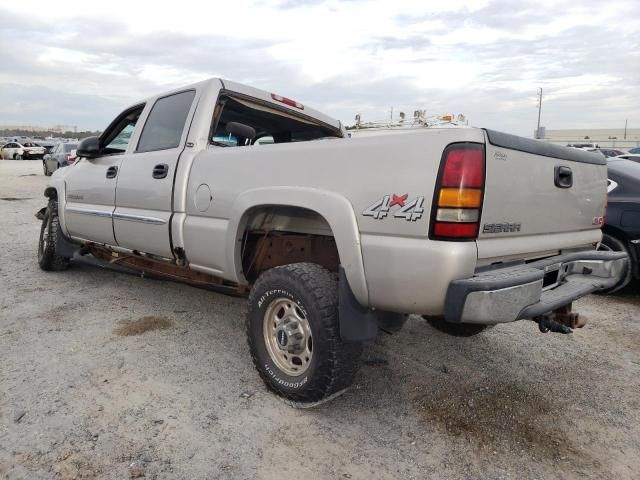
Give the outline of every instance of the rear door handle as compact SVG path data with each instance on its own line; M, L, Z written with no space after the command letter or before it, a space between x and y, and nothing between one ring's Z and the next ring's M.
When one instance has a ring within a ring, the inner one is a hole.
M166 164L157 164L153 169L153 178L156 179L161 179L166 178L169 170L169 166Z
M562 166L556 166L554 174L554 183L556 187L561 188L570 188L573 183L572 171L570 167Z
M112 166L108 168L106 174L106 178L114 178L117 176L118 168L117 166Z

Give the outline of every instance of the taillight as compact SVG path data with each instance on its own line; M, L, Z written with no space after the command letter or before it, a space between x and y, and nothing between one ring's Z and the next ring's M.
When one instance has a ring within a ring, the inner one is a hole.
M77 158L77 156L69 154L68 155L67 153L66 160L67 165L71 165L74 164Z
M304 107L301 103L300 103L288 98L275 94L271 93L271 98L276 101L280 102L291 107L297 108L303 111Z
M432 213L430 238L440 240L472 240L477 238L484 192L485 170L485 157L483 145L474 143L458 143L449 145L444 151L436 186Z

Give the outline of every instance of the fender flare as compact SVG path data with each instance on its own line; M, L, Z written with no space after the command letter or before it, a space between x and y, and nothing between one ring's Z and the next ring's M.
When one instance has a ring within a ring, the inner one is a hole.
M48 184L44 191L44 196L49 199L56 198L58 203L58 213L59 223L63 234L67 237L69 236L66 224L65 217L66 193L64 180L55 175L54 171L54 176L50 177Z
M330 191L304 187L268 187L249 190L239 195L232 206L227 235L227 272L234 272L238 281L246 283L241 267L241 244L244 231L251 210L258 207L281 206L288 206L308 209L323 217L329 225L334 236L341 264L352 292L359 303L365 307L369 305L368 289L366 281L358 226L352 205L345 197Z

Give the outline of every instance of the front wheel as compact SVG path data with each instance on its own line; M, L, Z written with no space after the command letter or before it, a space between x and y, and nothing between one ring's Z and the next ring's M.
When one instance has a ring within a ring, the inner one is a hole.
M46 271L55 270L65 270L69 265L69 258L61 256L58 252L58 229L60 228L58 214L57 201L51 199L43 216L38 247L38 263L41 269Z
M597 250L604 251L626 252L629 257L629 262L633 261L632 260L626 241L621 240L608 234L604 233L600 244ZM616 292L628 285L632 278L632 268L630 262L625 273L619 283L607 289L599 290L598 293L603 293L607 294Z
M14 160L22 160L23 157L22 154L16 153L14 155Z
M254 364L266 386L275 393L299 406L316 403L336 396L350 385L358 368L362 347L360 343L345 343L340 339L338 314L338 290L336 276L317 264L298 263L273 268L262 274L251 290L246 323L248 342Z

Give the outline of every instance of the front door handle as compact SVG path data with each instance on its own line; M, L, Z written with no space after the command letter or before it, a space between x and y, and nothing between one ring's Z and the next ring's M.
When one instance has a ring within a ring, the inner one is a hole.
M556 166L554 174L554 183L556 187L561 188L570 188L573 183L572 171L570 167L562 166Z
M112 166L108 168L106 174L106 178L114 178L117 176L118 168L117 166Z
M157 164L153 169L153 178L156 179L161 179L166 178L169 170L169 166L166 164Z

